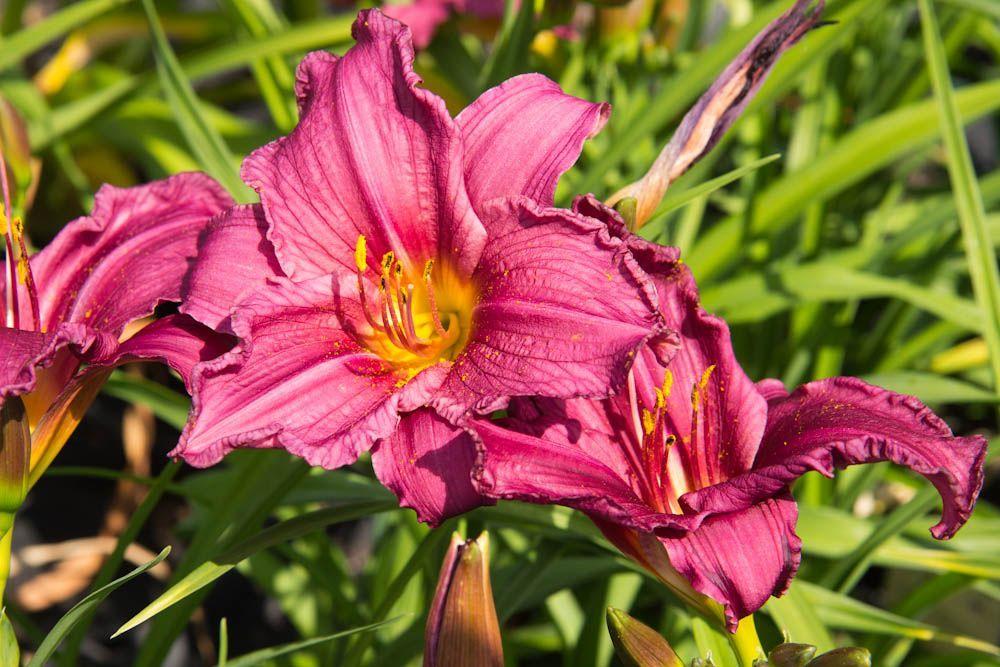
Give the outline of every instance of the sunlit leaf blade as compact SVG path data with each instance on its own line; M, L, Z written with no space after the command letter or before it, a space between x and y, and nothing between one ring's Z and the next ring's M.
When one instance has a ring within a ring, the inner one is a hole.
M235 165L236 161L218 132L205 117L193 88L177 59L168 41L152 0L142 0L142 5L149 22L157 69L164 92L176 117L177 122L192 151L198 158L206 171L226 187L237 199L249 201L251 197L249 189L240 179Z
M346 503L342 506L321 509L280 522L237 544L197 567L118 629L112 636L117 636L146 621L208 585L233 568L246 558L261 550L333 524L352 520L392 509L393 505L387 502L362 501L357 503Z
M109 594L129 581L149 570L164 560L170 552L170 547L165 547L157 557L97 590L91 593L73 607L61 618L47 635L29 662L28 667L41 667L46 664L58 648L63 639L84 616L103 601Z
M835 145L821 154L812 164L771 184L754 201L751 233L777 233L795 221L795 216L813 202L824 200L869 176L877 170L926 145L939 135L936 123L937 106L932 100L891 111L864 123L839 139ZM702 234L687 260L702 280L715 275L735 257L741 249L739 229L744 219L729 218ZM1000 80L968 86L955 94L955 100L963 122L969 122L983 115L1000 109Z
M793 585L780 597L769 599L763 610L771 615L780 631L787 633L789 641L815 645L820 652L834 648L834 640L813 607L808 602L805 598L800 587Z
M953 88L946 58L932 4L927 0L919 0L924 48L936 98L938 115L948 160L948 169L957 208L969 272L976 298L985 317L983 332L990 354L994 391L1000 391L1000 273L993 244L988 228L982 199L965 136L956 94Z
M1000 656L1000 648L990 643L967 636L946 633L931 625L900 616L800 579L791 584L800 588L803 596L816 610L818 614L829 627L862 632L908 637L922 641L936 641L974 650L991 656Z
M361 633L368 632L387 625L394 623L403 617L399 616L379 622L331 634L258 650L227 661L224 667L249 667L263 663L338 639ZM222 667L221 663L216 667Z
M57 39L83 24L117 7L130 2L130 0L85 0L71 3L42 20L7 37L0 38L0 70L4 70L20 61L48 43Z
M693 187L681 190L668 189L657 210L643 229L645 236L654 236L654 230L661 217L689 203L695 199L712 193L780 158L781 154L774 154L755 161Z

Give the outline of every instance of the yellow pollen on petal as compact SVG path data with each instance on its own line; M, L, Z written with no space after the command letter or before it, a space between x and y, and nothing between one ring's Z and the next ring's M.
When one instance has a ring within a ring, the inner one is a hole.
M367 258L366 237L363 235L359 235L356 245L355 252L355 259L357 270L363 274L367 269Z

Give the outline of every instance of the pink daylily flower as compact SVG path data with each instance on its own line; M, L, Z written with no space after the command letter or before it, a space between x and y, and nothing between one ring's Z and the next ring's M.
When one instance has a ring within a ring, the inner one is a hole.
M662 330L649 281L602 222L574 212L551 207L557 178L577 159L584 141L604 125L609 107L569 97L543 75L518 76L488 91L453 120L439 97L418 87L409 29L374 10L362 11L354 26L355 45L341 58L320 51L304 58L296 77L301 119L294 132L254 152L243 164L243 179L260 193L261 205L236 207L214 222L204 239L181 310L207 325L236 333L240 344L231 352L194 370L192 415L174 454L197 466L213 465L234 447L282 447L315 465L337 469L372 447L375 472L423 521L436 522L482 502L469 477L475 453L472 435L456 425L470 413L487 413L505 406L510 396L605 396L624 384L629 361L639 345Z
M499 21L503 16L505 9L505 0L414 0L406 4L384 4L382 10L387 16L399 20L410 28L414 45L417 49L424 49L429 45L438 29L452 14L467 15L480 19L491 21Z
M565 505L586 512L618 548L661 578L689 600L701 593L724 606L730 627L785 590L800 563L800 540L795 533L797 510L788 485L810 469L831 476L836 468L887 460L914 470L934 484L943 499L943 518L930 530L935 538L949 539L969 517L982 484L986 441L982 436L956 437L939 417L913 397L900 395L846 376L807 383L789 394L777 379L753 384L734 357L727 323L700 308L695 282L676 249L655 245L627 232L620 217L591 198L577 200L576 209L607 219L614 234L628 243L637 262L652 278L658 291L660 312L681 340L674 357L664 365L649 348L638 353L626 393L606 400L516 399L504 427L483 420L475 427L482 441L475 471L478 488L490 497Z
M154 359L168 363L188 381L193 364L219 355L230 346L227 339L182 315L170 315L141 328L136 327L160 302L179 301L182 281L196 252L198 237L212 217L232 205L232 200L219 185L203 174L187 173L146 185L122 189L104 185L96 194L93 213L70 223L44 249L28 259L17 220L5 225L7 259L0 297L3 301L5 320L0 328L0 401L21 397L32 429L67 392L79 389L73 382L84 382L114 366L131 360ZM45 454L50 443L33 442L32 464ZM10 210L10 197L4 180L5 212Z

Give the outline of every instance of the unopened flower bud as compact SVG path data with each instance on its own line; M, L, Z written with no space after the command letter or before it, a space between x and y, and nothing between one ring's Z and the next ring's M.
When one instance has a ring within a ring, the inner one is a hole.
M805 667L815 655L817 650L814 646L808 644L794 643L783 643L771 650L768 655L768 659L771 667Z
M428 618L425 634L424 667L460 667L471 665L478 667L503 667L503 654L498 620L495 609L489 574L489 545L488 534L484 532L477 540L464 540L455 533L443 563L433 603Z
M609 606L606 616L607 627L619 659L628 667L684 667L682 662L664 638L654 630L621 610Z
M871 656L867 649L856 647L846 647L833 650L823 654L817 657L808 663L808 667L872 667Z

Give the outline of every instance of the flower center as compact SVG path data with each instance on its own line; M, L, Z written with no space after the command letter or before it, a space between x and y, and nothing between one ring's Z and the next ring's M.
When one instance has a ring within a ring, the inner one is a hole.
M40 331L39 304L24 238L22 220L13 213L6 161L3 155L3 148L0 144L0 183L3 198L0 213L0 228L5 240L4 287L4 327ZM27 299L30 310L31 323L22 322L22 297Z
M691 390L691 402L690 437L683 442L685 451L677 451L678 435L669 432L667 403L673 387L673 376L670 370L665 370L663 385L655 391L656 399L651 411L640 406L633 374L629 374L628 387L635 442L638 446L630 453L630 460L645 501L661 512L679 514L683 513L678 500L683 494L707 485L707 481L692 478L690 455L698 450L701 431L702 396L716 366L708 366Z
M407 269L391 250L381 257L378 275L370 281L366 241L363 235L358 238L355 254L359 294L365 318L372 330L371 334L363 336L364 344L383 359L407 371L409 378L436 362L454 360L468 341L476 291L472 285L455 277L448 267L435 268L434 260L426 261L420 278L413 280Z

